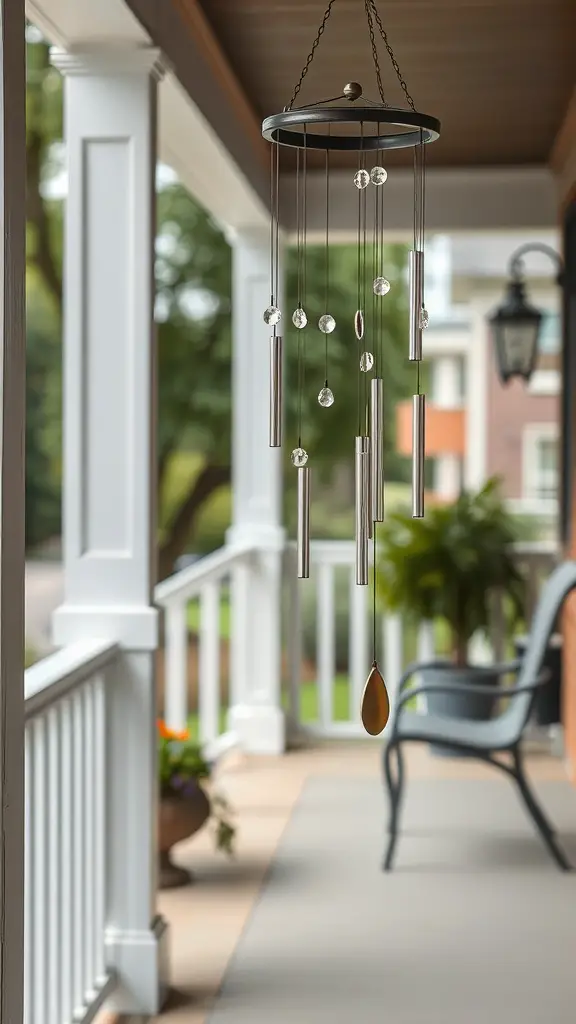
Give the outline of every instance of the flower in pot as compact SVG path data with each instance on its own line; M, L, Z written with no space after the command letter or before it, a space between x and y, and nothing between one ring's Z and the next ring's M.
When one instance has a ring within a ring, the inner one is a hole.
M488 633L492 621L494 596L498 593L511 629L521 618L524 601L524 582L517 566L512 546L518 538L518 525L501 500L498 480L493 478L476 493L463 492L453 503L432 507L421 520L400 512L391 514L379 532L380 554L377 583L380 599L388 610L400 613L417 625L423 620L442 621L449 631L449 652L451 664L426 672L426 685L446 685L450 682L498 683L498 676L487 668L468 665L468 644L475 633ZM485 695L430 694L428 705L431 711L449 716L481 719L491 717L494 701Z
M235 829L231 822L230 809L225 799L219 794L210 792L211 765L203 758L199 744L191 741L188 731L179 732L169 729L163 721L158 721L158 745L160 790L159 813L159 884L162 889L190 883L191 873L173 864L170 855L172 846L196 833L209 821L213 822L216 848L228 854L232 854Z

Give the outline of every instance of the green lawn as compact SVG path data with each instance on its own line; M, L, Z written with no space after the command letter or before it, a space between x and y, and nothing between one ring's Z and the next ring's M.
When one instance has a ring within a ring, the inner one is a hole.
M318 687L315 681L302 684L300 694L301 723L305 725L318 722L319 701L318 696ZM350 720L349 701L349 681L347 675L338 675L335 680L333 695L333 709L334 721L346 722ZM189 718L189 727L192 738L198 738L198 714L191 714ZM226 708L220 708L220 730L224 732L226 725ZM287 706L286 693L283 702Z

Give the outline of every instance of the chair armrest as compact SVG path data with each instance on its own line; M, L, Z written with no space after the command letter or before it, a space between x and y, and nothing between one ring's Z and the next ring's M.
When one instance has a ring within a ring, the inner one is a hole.
M408 666L401 677L396 691L400 694L412 677L421 672L431 669L446 668L444 667L454 664L447 659L436 659L435 661L423 662L419 663L415 662ZM488 674L493 675L495 674L500 676L518 672L521 667L522 662L519 658L509 662L475 666L476 671L484 671Z
M549 681L551 673L548 669L544 669L536 678L533 683L517 686L504 687L500 686L494 687L477 684L456 683L452 684L424 685L410 689L404 696L400 698L396 706L396 718L405 705L411 701L414 697L426 693L449 693L453 694L464 693L490 696L494 698L511 698L523 693L533 693L536 689Z

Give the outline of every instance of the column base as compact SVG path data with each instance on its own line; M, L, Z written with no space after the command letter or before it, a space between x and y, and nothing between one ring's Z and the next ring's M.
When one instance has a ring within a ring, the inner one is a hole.
M265 706L243 704L232 706L228 713L228 727L238 738L240 747L247 753L266 755L279 755L284 753L286 748L286 725L284 712L280 709L271 705Z
M117 985L106 1007L113 1013L155 1015L160 1012L167 998L169 983L168 948L168 927L164 919L158 915L152 923L150 930L143 931L121 932L111 929L107 929L106 948L108 966L116 971Z

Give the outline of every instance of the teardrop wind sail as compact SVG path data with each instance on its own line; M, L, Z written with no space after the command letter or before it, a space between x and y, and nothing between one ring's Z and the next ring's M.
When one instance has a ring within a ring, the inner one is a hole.
M362 723L367 733L374 736L379 735L384 729L389 719L390 713L390 704L385 682L377 664L374 663L366 683L362 699L361 712Z

